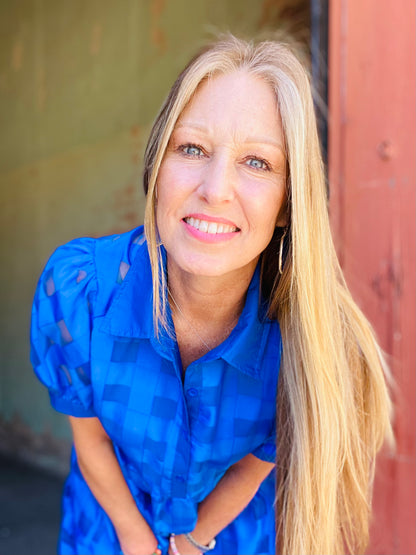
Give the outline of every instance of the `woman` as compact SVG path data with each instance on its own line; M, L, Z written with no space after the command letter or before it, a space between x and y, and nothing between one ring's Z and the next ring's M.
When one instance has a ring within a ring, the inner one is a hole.
M334 251L328 221L325 185L308 76L290 48L276 42L248 43L229 36L198 54L178 77L155 122L145 154L144 190L148 193L144 227L120 236L74 241L58 249L47 264L37 289L32 320L32 360L39 378L48 386L53 406L70 416L75 448L64 494L60 553L124 553L128 555L220 553L225 554L301 554L361 552L366 548L374 459L385 437L391 435L389 400L384 378L382 358L370 327L348 294ZM276 452L276 387L277 391L277 457Z

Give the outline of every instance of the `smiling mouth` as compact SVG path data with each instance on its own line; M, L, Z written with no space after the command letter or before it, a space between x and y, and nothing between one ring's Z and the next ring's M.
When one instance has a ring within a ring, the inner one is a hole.
M235 226L209 221L207 221L191 217L183 218L183 221L192 227L202 232L210 234L223 234L237 232L240 230Z

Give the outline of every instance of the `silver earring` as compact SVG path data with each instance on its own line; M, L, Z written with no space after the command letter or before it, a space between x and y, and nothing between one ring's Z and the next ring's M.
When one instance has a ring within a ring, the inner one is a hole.
M280 240L279 252L278 267L280 276L283 272L283 252L284 240L288 230L288 226L286 226Z

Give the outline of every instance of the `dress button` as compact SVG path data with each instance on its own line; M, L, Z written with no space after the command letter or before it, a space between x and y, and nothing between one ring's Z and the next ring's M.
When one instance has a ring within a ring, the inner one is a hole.
M190 397L196 397L198 394L198 390L195 388L189 388L187 392Z

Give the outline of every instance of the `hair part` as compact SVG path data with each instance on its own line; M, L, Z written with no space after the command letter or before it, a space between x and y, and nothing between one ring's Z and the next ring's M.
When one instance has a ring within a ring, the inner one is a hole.
M153 275L155 330L161 324L166 327L166 278L163 271L156 221L156 186L158 172L176 122L202 82L212 76L242 70L265 79L275 91L284 135L288 168L287 187L288 232L285 239L285 261L282 276L278 270L278 245L282 231L279 227L262 256L262 289L269 303L269 317L279 320L283 342L283 353L277 398L277 550L281 555L363 553L367 544L375 457L386 437L392 440L391 407L385 379L387 368L370 326L348 292L336 255L330 231L324 174L309 78L306 70L290 47L279 42L267 41L256 44L227 36L199 53L181 73L172 88L154 124L145 154L144 186L147 197L145 227Z

